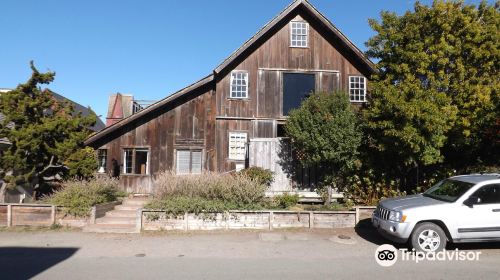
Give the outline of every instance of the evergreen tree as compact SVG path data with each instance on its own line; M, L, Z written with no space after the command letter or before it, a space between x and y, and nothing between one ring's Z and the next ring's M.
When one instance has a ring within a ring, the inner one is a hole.
M39 85L48 84L54 80L55 72L40 73L31 62L32 77L25 83L18 85L15 89L0 95L0 111L6 117L0 124L0 138L6 137L12 144L2 153L0 160L0 168L4 183L0 200L4 197L6 187L14 187L18 185L33 189L35 193L45 187L47 182L61 179L68 174L68 163L74 163L84 159L75 157L74 153L79 153L83 146L83 142L90 134L89 128L95 124L96 120L95 114L84 117L79 113L75 113L72 106L66 102L57 102L49 89L41 89ZM89 175L87 174L73 174L77 175Z
M378 33L367 42L369 56L378 61L379 72L371 84L371 104L365 115L371 139L370 146L381 152L378 165L385 164L385 170L403 174L416 166L428 166L443 162L456 168L464 167L479 160L483 162L498 163L500 142L497 133L500 117L498 108L500 79L499 70L500 42L500 19L498 3L491 5L484 1L477 6L466 4L462 1L434 1L430 7L416 2L413 10L399 16L391 12L381 12L381 22L370 20L370 26Z

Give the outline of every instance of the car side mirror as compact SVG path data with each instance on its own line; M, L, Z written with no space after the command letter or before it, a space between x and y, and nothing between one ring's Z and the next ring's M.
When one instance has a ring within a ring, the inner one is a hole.
M471 196L464 201L464 205L465 205L472 208L475 204L477 204L481 203L481 199L479 197L475 196Z

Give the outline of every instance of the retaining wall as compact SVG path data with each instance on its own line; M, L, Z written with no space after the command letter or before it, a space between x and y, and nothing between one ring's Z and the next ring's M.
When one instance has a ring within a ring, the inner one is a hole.
M159 210L141 210L137 214L141 216L139 221L141 230L149 231L152 230L209 230L232 229L269 229L269 230L281 228L322 228L326 229L337 228L355 227L356 223L356 211L303 211L299 212L293 211L230 211L222 213L206 213L198 215L192 214L186 214L175 217L170 216Z

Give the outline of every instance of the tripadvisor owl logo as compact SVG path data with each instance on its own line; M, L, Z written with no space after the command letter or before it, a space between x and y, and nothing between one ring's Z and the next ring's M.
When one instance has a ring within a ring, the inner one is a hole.
M417 264L423 261L478 261L482 252L480 251L459 251L458 249L447 251L445 250L437 252L428 252L416 251L415 249L409 250L405 248L397 250L393 245L385 244L378 247L375 252L375 259L378 264L384 267L389 267L394 265L398 260L398 251L399 251L400 261L408 261L417 263Z
M385 244L378 247L375 252L375 259L378 264L384 267L389 267L393 265L397 262L398 255L397 254L397 250L393 245L387 244Z

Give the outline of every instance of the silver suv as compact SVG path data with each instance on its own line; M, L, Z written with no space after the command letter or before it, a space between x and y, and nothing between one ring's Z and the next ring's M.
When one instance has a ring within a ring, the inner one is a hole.
M443 250L448 242L460 243L469 242L500 241L500 174L473 174L452 177L441 181L422 194L382 200L378 206L372 217L372 223L384 237L398 243L404 243L409 242L415 250L429 252Z

